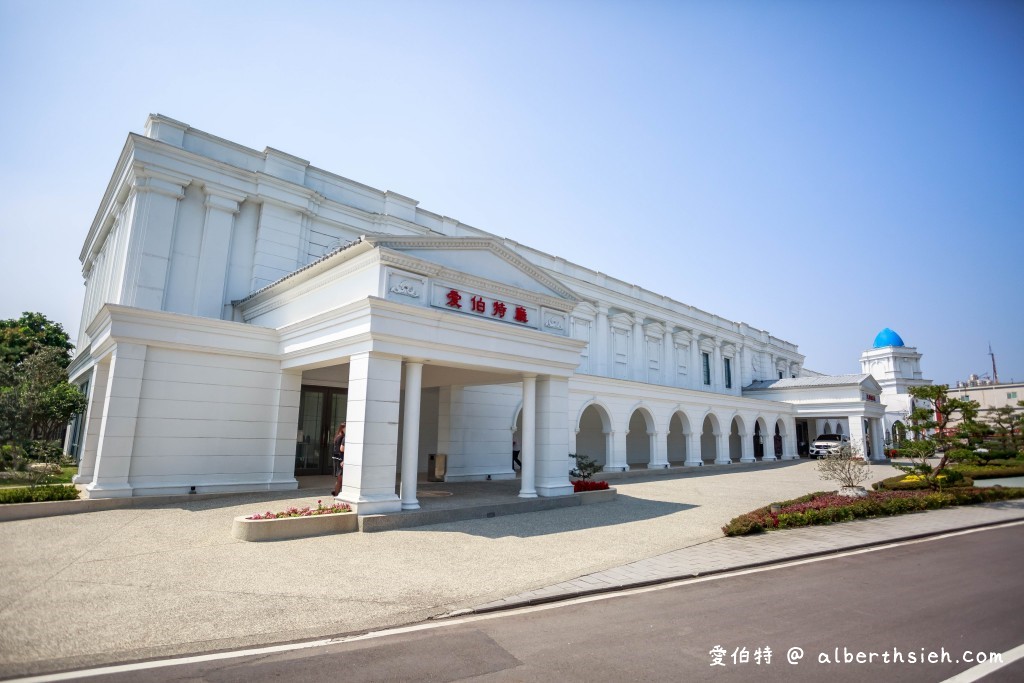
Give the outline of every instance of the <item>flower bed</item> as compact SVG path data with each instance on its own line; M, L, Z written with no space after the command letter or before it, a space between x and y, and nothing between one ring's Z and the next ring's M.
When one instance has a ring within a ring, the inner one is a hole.
M258 513L245 518L249 520L261 520L278 519L294 517L306 517L320 515L345 513L351 511L351 507L347 504L343 503L335 503L328 506L323 505L322 500L317 500L317 508L305 507L301 508L291 507L284 511L274 513L269 511L262 514Z
M861 518L894 515L958 505L973 504L1020 498L1024 498L1024 488L987 489L971 488L951 488L940 491L904 490L893 491L889 490L871 492L865 497L853 498L831 493L818 492L793 500L767 506L735 518L721 529L726 536L738 536L770 530L840 522ZM778 505L778 511L772 511Z
M358 530L358 518L347 504L337 503L327 506L323 505L322 501L317 501L317 507L292 507L280 512L272 512L236 517L233 522L232 535L239 540L248 541L266 541L285 540L320 535L352 532Z
M590 491L609 490L609 484L605 481L581 480L573 480L572 482L575 493Z

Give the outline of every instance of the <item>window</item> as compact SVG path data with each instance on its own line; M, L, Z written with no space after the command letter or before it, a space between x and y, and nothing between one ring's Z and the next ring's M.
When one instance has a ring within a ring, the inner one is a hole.
M962 400L966 401L970 400L970 395L965 394L962 399Z
M703 373L703 384L710 387L711 383L710 357L708 353L702 353Z
M1007 398L1010 399L1017 399L1019 393L1015 392L1008 392L1007 394Z
M783 379L783 373L782 371L778 371L778 379Z
M725 388L732 388L731 367L731 359L725 357L724 362Z

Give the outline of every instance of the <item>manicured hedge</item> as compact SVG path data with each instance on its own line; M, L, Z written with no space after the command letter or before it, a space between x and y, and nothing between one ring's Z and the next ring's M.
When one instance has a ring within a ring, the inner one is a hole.
M860 518L887 516L951 506L993 502L1024 497L1024 488L952 488L939 491L872 491L865 497L847 497L832 493L818 493L778 504L780 509L777 513L771 513L771 506L762 508L735 518L722 528L724 534L728 536L744 535L769 530L848 521Z
M1006 466L995 465L995 461L990 461L991 464L987 466L973 466L957 465L955 468L967 477L974 479L996 478L1024 476L1024 465L1019 465L1013 464Z
M0 504L70 500L79 498L79 492L74 485L48 485L47 486L23 487L4 489L0 489Z

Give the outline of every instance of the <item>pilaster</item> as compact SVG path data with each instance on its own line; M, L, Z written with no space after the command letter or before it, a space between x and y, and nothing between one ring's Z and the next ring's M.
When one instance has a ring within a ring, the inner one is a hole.
M209 185L204 188L206 195L204 205L206 210L196 280L194 312L199 316L219 319L223 316L224 295L229 266L231 240L234 217L238 212L244 196L213 189Z
M402 366L399 358L371 352L352 355L350 359L345 468L343 487L337 499L350 503L360 515L401 511L401 502L395 491L399 406Z
M86 497L129 497L133 494L129 481L139 403L146 359L146 346L128 343L118 343L112 352L108 368L102 420L92 482L85 488Z

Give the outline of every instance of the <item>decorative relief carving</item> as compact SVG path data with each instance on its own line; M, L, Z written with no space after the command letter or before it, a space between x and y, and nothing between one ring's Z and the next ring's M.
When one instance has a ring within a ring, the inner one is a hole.
M548 328L564 331L564 325L562 320L558 318L552 317L548 317L545 321L544 326Z
M416 289L416 287L407 280L403 280L392 286L389 291L394 294L412 297L413 298L419 298L420 294L420 290Z

